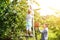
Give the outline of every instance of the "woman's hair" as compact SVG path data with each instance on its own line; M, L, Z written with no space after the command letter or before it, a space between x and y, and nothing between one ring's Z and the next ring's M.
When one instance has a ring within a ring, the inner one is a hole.
M47 26L45 27L48 27L48 24L46 23L43 24Z

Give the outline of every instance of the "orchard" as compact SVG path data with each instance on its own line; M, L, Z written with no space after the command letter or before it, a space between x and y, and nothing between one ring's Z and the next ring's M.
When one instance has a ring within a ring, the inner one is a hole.
M20 38L21 33L23 35L25 35L26 29L26 17L29 5L28 7L28 5L27 0L23 0L19 1L17 0L13 0L12 2L9 0L0 0L0 40L21 40L27 39L24 37L21 39ZM45 17L47 18L40 16L39 12L36 11L38 10L34 10L34 26L37 28L42 27L42 24L46 22L47 24L48 22L48 29L49 27L48 36L48 40L60 40L60 17L57 17L53 15L47 16ZM40 40L41 39L41 35L38 31L37 29L37 40ZM33 38L28 39L31 40L33 40ZM37 4L36 1L35 3ZM40 23L40 24L39 25L39 23Z

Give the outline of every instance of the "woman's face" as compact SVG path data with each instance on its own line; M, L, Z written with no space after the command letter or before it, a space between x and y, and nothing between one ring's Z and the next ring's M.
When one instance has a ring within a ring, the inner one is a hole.
M48 26L45 24L43 24L43 27L46 28Z

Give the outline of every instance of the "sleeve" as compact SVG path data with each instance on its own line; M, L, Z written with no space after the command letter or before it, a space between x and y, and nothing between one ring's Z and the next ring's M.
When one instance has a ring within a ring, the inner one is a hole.
M26 20L30 19L29 18L28 14L26 17Z
M47 33L47 30L39 30L40 33Z
M28 17L26 15L26 21Z

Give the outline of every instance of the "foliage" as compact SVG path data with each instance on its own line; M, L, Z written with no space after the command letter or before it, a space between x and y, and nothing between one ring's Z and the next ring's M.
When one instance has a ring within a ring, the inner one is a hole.
M60 31L60 25L59 20L60 22L60 17L57 17L53 15L48 16L50 15L46 16L44 16L43 19L43 23L48 23L48 29L49 27L48 36L49 37L48 40L59 40L60 38L59 34L60 35L59 29ZM42 19L41 22L39 23L42 23Z
M26 2L26 0L25 1L23 0L20 2L16 2L17 0L10 3L11 2L7 0L3 1L5 0L1 0L0 3L0 39L3 40L11 40L9 39L14 40L18 40L18 36L20 35L20 30L24 29L23 30L25 29L25 23L26 25L25 19L27 11L28 6Z
M47 23L48 24L49 31L48 31L48 40L60 40L60 17L57 17L53 15L47 15L47 16L40 16L39 13L37 13L37 11L35 11L34 20L42 24L40 24L40 29L41 29L41 27L42 27L43 23ZM37 31L37 34L38 36L37 37L41 37L40 33ZM40 35L40 36L39 35ZM39 38L38 38L39 39ZM41 39L41 38L40 39Z
M0 40L19 40L20 34L22 34L21 30L24 30L25 30L26 22L25 18L26 20L26 15L28 7L27 2L26 4L26 0L21 0L20 2L16 2L19 0L13 0L11 3L10 0L0 0ZM42 16L44 17L40 16L40 14L36 11L38 10L34 10L34 14L35 12L34 17L34 21L36 22L40 22L42 24L46 22L47 24L48 22L49 33L48 31L49 36L48 34L49 37L48 40L60 40L60 17L55 17L54 15L48 16L50 15L46 16ZM40 40L39 37L40 37L40 33L38 32L37 31L38 37L39 40ZM38 4L35 2L34 2L34 3ZM42 26L41 24L40 27ZM36 0L34 0L34 1L35 1ZM24 32L25 32L26 31L24 31Z

